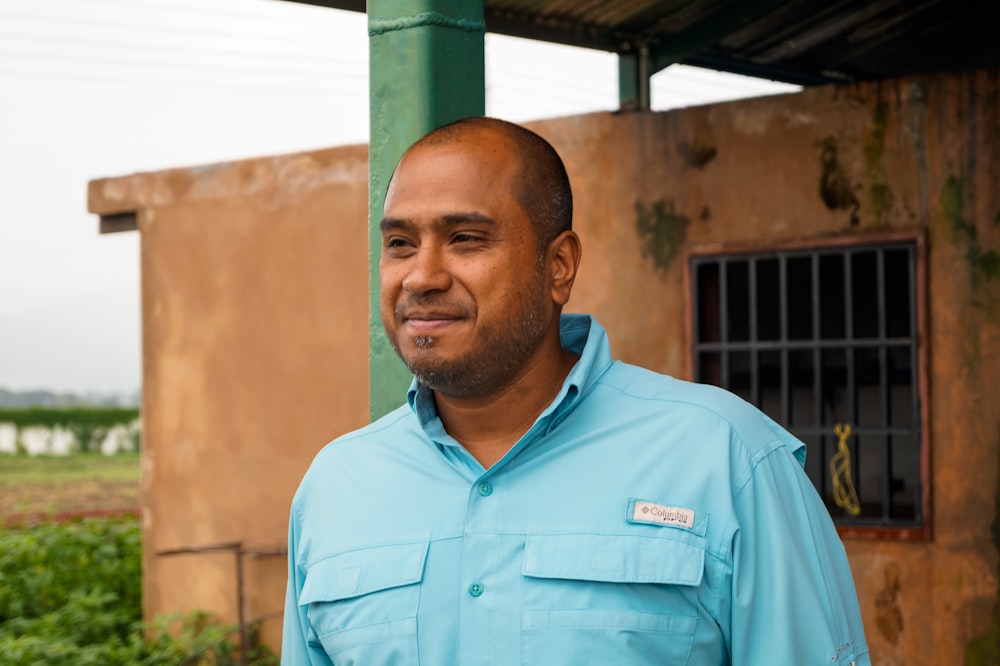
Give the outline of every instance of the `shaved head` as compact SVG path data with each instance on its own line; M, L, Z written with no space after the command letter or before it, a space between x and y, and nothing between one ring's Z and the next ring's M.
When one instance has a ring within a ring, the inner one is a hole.
M572 229L572 193L568 177L561 159L552 146L539 135L521 126L499 119L484 117L470 117L450 123L432 131L413 144L407 152L414 149L460 143L465 139L478 134L491 133L499 135L509 143L518 162L517 174L514 179L512 193L531 220L542 252L559 233Z

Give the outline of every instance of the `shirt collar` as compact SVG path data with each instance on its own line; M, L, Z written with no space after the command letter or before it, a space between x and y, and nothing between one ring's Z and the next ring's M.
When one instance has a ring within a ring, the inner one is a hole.
M538 422L544 422L549 432L570 413L581 397L587 394L612 363L611 353L606 331L592 316L581 314L563 314L560 319L560 336L562 347L581 356L566 378L558 394L539 417ZM414 379L407 393L407 401L423 428L435 439L439 422L432 390Z

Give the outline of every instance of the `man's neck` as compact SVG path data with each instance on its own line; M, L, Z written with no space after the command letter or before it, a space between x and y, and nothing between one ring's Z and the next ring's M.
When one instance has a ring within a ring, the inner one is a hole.
M538 417L558 394L567 376L579 357L574 353L559 347L556 353L543 354L541 360L528 366L525 371L511 383L495 393L485 396L456 398L435 392L437 411L447 432L487 469L500 460L531 427Z

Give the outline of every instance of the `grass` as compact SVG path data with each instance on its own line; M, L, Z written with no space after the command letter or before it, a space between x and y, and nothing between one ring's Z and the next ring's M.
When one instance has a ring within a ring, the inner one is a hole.
M29 456L23 455L0 454L0 486L15 484L45 482L70 483L87 480L128 481L139 483L139 453L131 452L108 456L96 454L50 455Z
M0 516L24 513L54 513L66 511L124 509L133 509L139 507L140 454L136 453L123 453L110 456L95 454L75 454L64 456L33 456L0 454Z

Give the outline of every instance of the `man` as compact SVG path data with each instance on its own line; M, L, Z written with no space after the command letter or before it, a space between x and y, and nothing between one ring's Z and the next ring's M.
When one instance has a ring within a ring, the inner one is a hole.
M870 663L850 570L829 516L802 469L804 446L761 413L726 391L677 380L612 360L603 328L589 316L560 314L570 297L582 250L572 226L570 186L560 159L544 140L519 126L477 117L440 128L414 144L400 160L387 191L381 230L381 317L389 339L415 376L404 407L331 443L318 454L293 500L290 523L288 592L283 639L283 664L430 665L724 664L793 666Z

